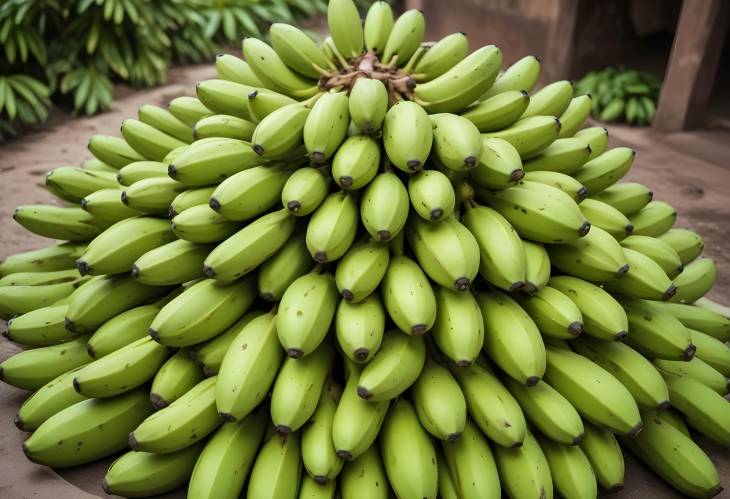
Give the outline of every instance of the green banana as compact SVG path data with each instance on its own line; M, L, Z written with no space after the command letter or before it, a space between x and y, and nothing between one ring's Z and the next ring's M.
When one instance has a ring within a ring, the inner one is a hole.
M171 203L168 212L169 218L174 218L179 214L184 211L195 206L208 204L211 196L217 186L209 186L205 187L191 188L179 194L175 198Z
M231 115L247 120L251 118L246 102L246 96L250 93L255 90L253 87L230 81L219 79L211 79L197 82L195 87L197 97L200 103L210 110L210 114L204 113L198 114L191 124L191 126L201 119L214 114L224 114Z
M700 359L721 373L726 377L730 377L730 347L726 344L716 338L701 332L689 329L691 341L697 348L696 358Z
M218 280L227 281L238 279L256 268L283 246L294 230L295 220L285 208L278 211L272 212L259 218L234 234L221 243L209 254L204 263L204 270L205 274Z
M528 430L525 435L524 444L518 447L510 448L495 446L493 450L502 488L509 497L538 497L548 499L553 499L553 481L546 457L532 433Z
M727 395L730 387L730 382L727 377L699 358L694 357L688 361L684 360L676 360L654 359L654 364L665 377L669 381L675 377L690 378L697 381L721 396Z
M425 220L435 222L443 220L450 216L453 212L455 207L455 195L454 190L447 176L437 170L428 170L417 173L409 178L408 185L408 195L413 208L419 216Z
M703 307L704 303L697 301L692 305L686 304L667 303L662 306L667 310L688 328L702 332L704 334L709 335L721 341L728 341L730 338L730 318L717 311Z
M503 189L512 186L524 177L524 172L519 154L515 148L507 141L497 138L487 138L482 140L482 153L475 168L469 172L469 179L473 181L480 186L489 189Z
M436 318L436 301L434 293L422 269L417 263L405 256L397 256L391 258L381 284L381 292L386 310L397 327L402 331L412 335L422 335L432 328Z
M45 179L46 188L53 194L62 199L75 203L79 202L88 195L100 189L115 189L120 187L115 174L112 173L91 171L80 168L67 166L62 166L54 169L47 173Z
M675 284L677 287L677 293L669 299L672 301L682 303L692 303L703 297L713 287L717 280L717 267L715 261L710 258L703 257L695 260L687 264L682 272L675 278Z
M655 237L660 236L672 228L676 220L677 214L675 209L667 203L660 201L651 201L641 209L631 215L631 221L634 226L634 234Z
M675 295L678 288L669 278L660 266L648 256L628 248L623 248L623 252L626 258L629 268L622 278L604 283L604 287L608 290L624 294L630 297L666 301Z
M23 227L29 231L40 236L55 239L60 239L70 241L89 241L101 233L108 225L80 208L74 207L59 207L47 205L28 205L16 207L12 218Z
M197 282L163 306L150 325L149 333L155 341L167 346L184 346L193 345L209 339L224 331L248 310L256 296L256 285L253 276L231 283L226 283L211 279L204 279Z
M150 217L135 217L120 221L110 227L90 242L83 254L77 262L77 267L82 274L98 275L105 274L116 274L130 271L135 261L147 252L160 247L173 241L175 237L169 221Z
M522 116L522 118L541 115L540 116L550 115L558 117L567 109L573 96L573 86L571 81L567 80L561 80L549 84L531 95L529 104Z
M420 104L430 113L458 113L464 110L488 90L494 82L502 61L502 52L492 44L478 49L467 56L441 75L427 82L417 84L413 92L415 100Z
M311 167L303 167L293 172L282 188L281 199L282 205L291 212L294 216L305 216L313 212L323 202L329 191L329 187L330 177L322 171Z
M438 161L447 168L458 171L474 168L480 160L482 151L482 141L479 130L469 119L449 113L430 114L433 130L433 151Z
M192 144L168 165L168 173L170 177L188 186L203 186L219 182L225 178L229 177L236 173L261 164L262 160L249 143L235 139L217 139L213 142L197 142Z
M0 264L0 277L19 272L34 272L64 270L75 268L75 262L81 255L85 249L86 243L76 243L73 242L54 245L18 253L6 257Z
M688 330L685 326L665 309L650 301L626 298L621 300L621 304L625 310L628 318L630 333L625 341L628 345L641 353L648 358L657 358L673 360L690 360L694 355L696 348L692 343Z
M128 433L152 412L145 390L137 389L114 398L84 400L62 410L45 421L23 444L23 450L27 458L36 463L56 468L63 468L81 465L113 454L126 448Z
M608 293L598 286L578 278L569 276L557 276L549 278L548 285L564 294L574 302L580 310L583 320L583 333L604 340L620 340L626 337L629 330L629 326L626 314L619 303Z
M172 137L185 143L192 143L194 140L194 132L190 125L185 123L176 117L168 110L154 105L144 104L138 110L138 116L140 121L151 126Z
M391 66L405 66L416 52L422 43L425 30L425 20L423 14L420 10L412 9L406 11L396 19L391 29L385 45L380 56L382 63Z
M585 141L591 149L591 151L588 159L592 160L605 152L608 146L608 130L604 127L589 127L576 132L573 137L580 139Z
M446 475L453 477L454 497L500 498L500 483L495 461L487 440L471 420L467 419L462 437L458 440L441 442L441 448L444 455L444 460L438 459L439 475L439 492L442 497L447 497L443 490L442 478Z
M256 125L250 121L234 116L221 114L206 117L195 123L192 129L196 140L216 137L236 139L246 141L251 141Z
M638 183L626 182L615 184L596 194L591 196L591 198L605 203L610 205L623 214L627 216L637 213L652 201L653 193L650 189L643 185Z
M585 421L584 426L584 437L580 443L580 447L590 463L599 485L608 492L618 492L623 488L624 478L624 461L621 449L613 433L607 430L599 428Z
M622 246L639 252L655 261L670 278L676 278L679 273L683 271L683 266L677 252L670 246L659 239L647 236L633 235L626 238L621 241Z
M378 402L392 400L402 393L416 381L423 367L425 360L425 344L423 338L417 336L407 335L400 331L392 330L385 333L380 347L370 362L363 368L358 381L357 392L360 397L367 400Z
M391 6L386 1L377 1L372 3L368 10L364 23L363 30L365 48L369 52L382 53L394 23L394 18Z
M556 289L549 286L545 286L532 294L520 297L516 296L517 301L532 319L540 332L544 335L556 338L571 339L583 333L583 317L579 308L571 299Z
M276 317L272 312L254 318L240 329L223 358L218 376L219 380L215 394L217 410L225 421L238 421L245 417L264 399L273 383L285 353L277 339Z
M401 101L392 106L388 111L383 122L383 143L387 157L396 167L405 172L413 172L422 170L431 151L433 140L433 132L431 120L425 110L419 105L413 102Z
M628 171L633 163L636 153L634 150L626 147L616 147L605 152L588 161L572 173L575 178L587 187L589 194L594 195L610 187L623 177ZM633 225L638 234L637 224Z
M203 374L201 370L191 357L188 349L182 348L173 355L162 365L154 376L151 387L150 398L152 405L159 409L166 407L189 391L203 379Z
M122 136L127 143L144 158L155 161L161 161L171 150L188 144L161 131L154 127L136 119L127 119L122 122L121 129Z
M355 303L360 302L372 293L380 284L388 267L390 256L389 250L387 246L372 240L354 243L340 260L336 268L335 278L338 290L345 300Z
M507 68L503 73L498 76L493 84L481 97L480 101L508 91L521 91L530 92L538 80L541 68L540 61L537 57L530 55L520 59Z
M328 25L332 38L337 49L346 59L355 58L361 55L364 45L364 38L363 29L359 14L355 3L351 0L333 0L328 3L327 12L327 19Z
M180 239L193 243L203 244L210 243L214 243L226 240L236 234L240 228L240 224L236 222L228 220L214 210L207 203L193 206L176 215L172 220L172 228L176 236Z
M568 106L559 117L562 125L559 138L564 138L573 137L584 123L590 114L592 105L592 96L590 94L573 97Z
M198 244L183 240L176 240L146 252L134 261L131 270L132 277L145 284L160 286L165 286L184 283L203 276L203 261L213 248L213 245Z
M573 198L577 203L581 203L587 195L587 188L568 175L562 173L550 171L533 171L525 173L524 180L532 182L536 182L555 187L561 190Z
M118 170L117 177L118 183L126 186L130 186L134 183L147 178L160 177L167 177L167 164L163 162L145 160L132 162Z
M314 104L306 119L303 128L303 138L307 153L313 162L317 164L322 164L331 158L345 138L350 120L348 99L345 93L327 93L321 96Z
M27 346L33 347L54 345L65 342L73 338L65 328L65 316L68 306L67 304L37 308L22 315L9 320L7 326L6 336L9 340Z
M310 107L299 103L295 103L278 108L262 119L256 127L251 138L252 148L257 154L267 160L272 160L285 158L303 144L303 134L306 121L310 113Z
M667 384L672 405L684 415L689 425L702 434L723 446L728 446L730 442L730 407L722 396L699 381L690 377L679 377L667 376Z
M694 231L687 229L669 229L668 231L656 237L671 246L678 254L683 265L687 265L701 254L704 248L704 242L700 236Z
M548 253L543 245L527 241L523 241L526 259L525 274L525 282L523 287L523 291L529 293L534 293L546 286L550 278L551 266Z
M623 248L610 233L593 224L590 231L582 238L562 244L551 245L547 248L551 264L566 274L589 281L611 281L624 278L627 273L633 270L629 264Z
M294 26L283 23L275 23L270 26L269 31L272 47L281 59L288 67L301 75L310 78L319 79L323 71L335 69L335 67L307 34Z
M348 191L343 190L328 195L310 218L306 231L306 244L313 259L320 263L324 263L336 260L343 256L354 240L358 225L357 220L358 216L356 203L353 197Z
M513 396L487 366L476 363L468 367L452 369L453 373L462 390L466 403L469 416L485 435L498 445L494 448L501 447L520 447L525 439L526 431L526 424L524 415L519 405Z
M427 361L420 375L411 388L411 397L421 425L432 435L438 439L453 442L460 440L466 431L465 439L478 439L474 432L478 433L472 423L467 421L466 410L466 402L460 387L451 373L444 367L432 361ZM463 452L452 448L444 443L444 449L448 448L453 449L454 456Z
M438 490L437 474L436 451L428 434L420 425L415 410L410 402L404 399L398 399L391 407L383 424L380 442L384 465L390 484L398 497L414 497L436 499Z
M225 423L219 427L206 443L196 462L191 474L187 495L192 499L235 499L239 497L252 466L264 434L267 415L266 410L260 409L238 422Z
M92 158L83 162L81 166L84 170L105 172L116 173L118 170L114 167L103 162L96 158Z
M559 138L553 142L538 155L524 162L524 169L528 172L545 171L562 173L568 175L572 174L581 168L589 159L592 152L591 146L584 140L576 137L570 138ZM587 187L585 192L588 193Z
M18 315L27 313L39 308L50 306L58 303L58 301L66 299L70 296L80 287L84 284L89 281L89 277L80 277L75 280L53 284L40 285L36 286L30 285L4 286L0 287L0 318L7 320L12 318Z
M642 422L637 405L629 390L609 372L583 356L563 349L546 348L547 366L544 379L573 405L583 418L601 427L605 427L615 433L633 437L642 430Z
M380 164L381 156L379 144L372 138L362 135L347 137L334 155L332 163L332 176L337 184L343 189L354 190L360 189L366 186L376 177Z
M528 106L530 101L530 98L526 91L512 90L508 90L495 95L473 105L460 114L461 116L468 119L474 123L480 132L494 132L505 128L516 122L520 117ZM426 59L433 49L430 49L423 58Z
M497 138L502 139L510 143L517 151L522 159L527 159L533 157L547 149L558 137L561 126L559 119L552 116L532 116L527 118L523 118L515 122L511 125L501 130L482 134L482 138Z
M215 61L217 76L219 79L231 81L249 86L258 87L263 87L264 85L253 72L247 62L235 56L228 54L218 54Z
M129 435L129 445L134 451L149 452L157 454L163 454L178 451L199 442L216 429L221 423L215 404L216 376L202 381L170 405L154 413L139 424Z
M388 499L390 490L388 480L377 444L373 445L352 461L345 463L339 481L340 493L343 499Z
M392 172L387 172L377 175L367 186L360 201L360 215L363 225L373 239L383 242L388 241L399 234L406 224L410 205L406 188L397 175Z
M563 497L597 497L597 481L589 461L579 446L573 446L555 442L545 438L540 438L539 443L546 459L549 467L555 491Z
M262 264L258 273L258 288L259 296L268 301L279 301L287 288L298 278L311 270L314 264L307 249L304 232L298 231L293 234L280 250Z
M215 114L212 110L208 109L197 97L181 96L171 100L168 107L171 114L182 122L191 127L202 118Z
M297 100L272 90L262 88L258 88L247 93L247 103L248 113L251 120L257 123L276 110L287 105L296 103Z
M131 208L122 201L119 189L100 189L88 195L81 200L81 207L95 218L104 224L112 224L136 216L142 215L141 212Z
M87 350L92 357L98 359L114 352L135 341L147 336L150 325L160 310L162 304L155 304L138 306L122 312L108 320L99 326L89 339L87 345Z
M367 78L358 78L352 86L348 99L348 106L350 118L357 127L363 133L367 135L376 135L380 133L388 108L388 93L386 87L380 80ZM373 8L380 3L386 5L388 10L391 8L383 2L374 2Z
M441 351L458 367L462 367L470 365L475 361L484 343L484 323L478 303L472 294L468 292L461 292L439 286L434 289L436 299L437 309L436 320L430 334Z
M247 220L266 212L280 201L282 189L292 172L291 168L286 166L278 167L259 166L238 173L226 179L217 186L210 198L210 206L227 219L235 221Z
M89 141L88 146L89 151L99 160L106 164L118 169L123 167L132 162L146 159L133 148L122 138L105 135L93 135Z
M458 32L447 35L431 46L427 48L426 52L413 67L413 78L418 82L423 82L432 80L442 75L462 60L468 55L468 39L464 33Z
M317 484L334 483L334 479L341 471L343 464L342 458L336 452L332 438L332 427L335 413L341 390L339 386L329 379L325 384L315 409L307 425L302 430L302 461L307 472Z
M570 343L574 349L580 354L599 365L612 374L629 390L640 408L659 412L669 407L669 397L666 384L660 374L650 361L627 345L621 342L608 342L588 337L582 337Z
M31 432L36 430L40 425L53 416L68 407L86 399L75 390L72 383L72 378L81 367L62 373L41 387L22 403L14 420L15 425L22 431Z
M337 308L334 319L335 331L339 346L346 357L355 362L360 363L367 363L379 349L383 338L385 325L385 309L377 293L373 292L361 301L355 303L342 299Z
M246 497L257 498L270 497L268 498L294 499L298 498L298 493L302 471L301 452L301 438L300 433L292 433L285 436L274 434L265 442L257 455L250 473L247 488Z
M202 442L175 452L163 454L130 451L115 460L109 468L102 482L102 487L107 494L115 494L127 497L146 497L172 491L187 483L203 447Z

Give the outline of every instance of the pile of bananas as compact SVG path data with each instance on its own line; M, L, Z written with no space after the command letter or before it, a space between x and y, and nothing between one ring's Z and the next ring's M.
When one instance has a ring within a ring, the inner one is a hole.
M0 313L8 320L7 338L29 348L0 364L2 381L34 392L20 408L15 424L30 435L22 447L29 460L53 467L77 466L126 450L110 467L102 485L107 492L135 498L162 493L188 484L188 498L251 498L444 498L596 496L598 488L620 490L624 475L622 445L684 494L707 498L722 490L714 465L692 438L694 432L730 446L730 405L724 398L730 373L730 310L703 297L717 280L715 262L700 256L704 241L693 231L673 228L677 212L640 183L618 183L635 161L632 149L610 148L605 128L581 128L591 109L590 96L574 96L570 82L558 81L530 95L541 66L529 56L503 70L500 49L488 45L469 54L466 36L455 33L435 43L423 43L424 17L414 9L395 19L388 3L374 3L363 24L352 0L330 0L328 18L332 36L319 46L293 26L273 24L270 45L251 37L242 42L245 61L226 54L217 59L218 78L197 84L197 97L177 97L167 109L145 105L121 126L122 137L93 136L88 147L95 157L80 167L60 167L47 174L46 185L66 206L21 206L13 218L32 233L68 242L8 257L0 266Z
M653 121L661 87L661 81L653 74L636 70L616 69L610 67L600 71L591 71L575 84L575 95L585 95L589 94L593 97L592 106L592 112L593 116L603 121L611 122L623 119L627 124L648 125Z

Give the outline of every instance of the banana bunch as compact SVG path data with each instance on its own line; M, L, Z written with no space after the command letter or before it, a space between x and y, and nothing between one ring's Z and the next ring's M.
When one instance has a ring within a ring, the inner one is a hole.
M730 372L730 310L704 297L718 280L716 262L702 255L704 240L692 230L674 227L678 213L643 184L620 181L636 159L631 148L609 148L606 129L582 126L601 95L583 96L586 84L559 80L533 92L542 63L530 55L503 69L501 51L492 45L471 50L461 32L426 43L424 14L413 9L396 17L387 2L374 2L362 20L353 0L330 0L327 12L331 36L319 44L298 28L277 22L270 27L270 44L251 37L243 42L244 59L225 54L216 59L217 78L198 83L193 96L175 98L167 109L146 105L122 125L122 137L94 136L88 146L94 157L81 167L61 166L46 176L46 187L65 205L18 207L13 218L33 233L65 242L8 257L0 265L0 316L8 320L6 338L28 348L0 363L0 381L33 392L18 410L15 425L31 434L22 447L29 460L52 467L72 467L117 454L101 485L108 494L142 498L185 487L191 499L334 497L349 498L580 497L621 489L624 479L622 445L686 496L709 497L721 490L717 471L685 426L722 446L730 445L730 414L725 400Z
M575 84L575 96L587 95L592 99L591 109L592 115L600 120L609 122L622 120L631 125L650 125L654 117L661 87L661 81L652 73L635 70L619 69L609 67L600 71L591 71Z

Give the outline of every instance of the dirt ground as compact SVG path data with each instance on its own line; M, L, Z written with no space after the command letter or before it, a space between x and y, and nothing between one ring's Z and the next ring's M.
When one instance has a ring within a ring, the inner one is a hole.
M615 126L609 128L612 145L629 145L637 150L637 160L627 179L651 185L656 198L674 205L680 214L676 226L694 228L705 239L705 255L715 258L719 269L719 281L710 296L726 304L730 302L730 133L726 131L677 134L659 137L646 130ZM194 95L194 82L215 76L213 66L194 66L172 70L168 84L154 89L136 92L126 91L109 112L94 117L71 120L57 119L55 125L0 147L0 259L14 253L46 245L48 241L22 230L10 217L16 205L54 202L54 198L42 188L44 174L52 168L63 165L77 165L91 156L86 149L88 138L95 133L118 135L120 122L125 118L135 116L137 107L145 103L165 104L172 98L182 95ZM29 463L20 450L24 436L13 426L12 420L26 393L5 385L0 385L0 473L0 498L11 499L31 498L80 499L105 496L99 484L110 461L60 472L60 477L55 471ZM650 472L627 455L626 489L615 496L625 498L658 497L679 497ZM717 497L730 497L730 452L702 441L721 472L727 491ZM11 355L18 349L3 338L0 342L0 361ZM166 497L185 497L181 492Z

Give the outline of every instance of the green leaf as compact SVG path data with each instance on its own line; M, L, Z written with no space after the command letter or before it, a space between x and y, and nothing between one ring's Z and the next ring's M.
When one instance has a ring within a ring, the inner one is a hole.
M231 11L227 9L222 12L223 30L225 37L229 40L235 40L237 37L237 31L236 20L233 15Z
M219 11L211 11L208 17L208 20L203 32L207 38L211 38L215 35L219 28L221 20L221 15Z
M91 74L87 72L76 89L74 93L74 106L77 111L83 106L87 99L91 90L91 86L93 82L93 79Z
M5 95L5 105L6 113L11 120L15 119L16 113L16 101L14 93L12 88L7 84Z
M2 113L4 106L5 108L5 103L6 97L8 90L8 84L6 78L2 77L0 77L0 113Z

